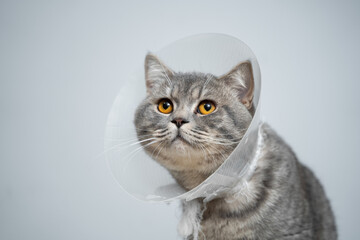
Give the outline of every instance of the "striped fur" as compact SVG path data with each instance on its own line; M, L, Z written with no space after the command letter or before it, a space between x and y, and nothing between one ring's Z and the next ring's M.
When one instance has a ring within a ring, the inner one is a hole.
M188 73L176 73L167 67L153 55L148 54L145 64L147 96L137 109L134 122L137 129L138 137L147 153L155 160L169 170L172 175L180 185L189 190L197 186L215 171L230 154L242 138L251 121L254 110L252 102L254 86L250 63L246 62L236 66L228 73L220 77L196 72ZM254 174L248 183L248 189L236 196L230 195L210 201L205 206L199 198L203 212L199 239L247 240L252 239L322 239L332 240L337 238L334 218L328 201L321 185L311 171L299 163L291 148L267 125L264 132L264 148ZM212 100L216 105L215 111L208 115L202 115L197 112L198 104L204 100ZM165 98L173 103L173 112L166 114L161 113L157 108L159 101ZM186 120L187 123L178 128L172 121L180 118Z

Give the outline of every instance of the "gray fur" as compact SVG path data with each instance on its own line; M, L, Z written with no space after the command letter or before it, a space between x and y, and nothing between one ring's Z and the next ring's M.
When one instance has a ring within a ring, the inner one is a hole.
M147 153L168 170L180 185L187 189L194 188L214 172L234 149L243 136L251 121L254 109L252 104L253 84L251 65L245 62L236 66L227 74L221 77L200 73L175 73L154 56L149 53L145 62L147 96L137 109L134 121L138 136ZM222 239L226 240L245 239L320 239L332 240L337 238L335 222L329 202L321 185L311 171L300 163L291 149L269 126L265 126L264 137L264 148L254 174L250 180L248 189L239 196L228 196L210 201L202 207L204 211L200 229L205 235L199 234L199 239ZM196 112L197 107L202 100L211 100L216 103L216 110L208 115L202 115ZM165 98L170 99L174 106L170 114L160 113L157 108L159 101ZM181 118L188 122L179 128L170 121Z
M255 173L249 182L249 188L237 197L229 196L214 200L207 204L202 221L202 230L207 240L216 239L317 239L329 240L337 239L336 228L333 214L328 200L320 183L310 170L299 162L291 149L269 126L264 126L264 147L261 158L258 163ZM201 234L198 239L203 239Z

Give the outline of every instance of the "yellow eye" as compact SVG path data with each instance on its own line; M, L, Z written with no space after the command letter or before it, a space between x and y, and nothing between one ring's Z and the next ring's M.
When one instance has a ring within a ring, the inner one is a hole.
M167 114L171 113L173 109L173 105L171 101L168 99L164 99L160 100L160 101L158 105L158 110L162 113Z
M215 105L212 101L206 100L204 101L203 101L199 104L198 108L198 112L204 115L206 115L212 113L215 109Z

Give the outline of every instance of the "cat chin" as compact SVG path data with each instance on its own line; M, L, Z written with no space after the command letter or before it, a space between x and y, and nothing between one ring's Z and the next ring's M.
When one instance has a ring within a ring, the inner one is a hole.
M192 148L188 142L182 138L178 137L177 137L172 141L171 145L171 149L175 151L177 152L175 153L182 153L180 154L188 153L190 149L191 151L192 149Z

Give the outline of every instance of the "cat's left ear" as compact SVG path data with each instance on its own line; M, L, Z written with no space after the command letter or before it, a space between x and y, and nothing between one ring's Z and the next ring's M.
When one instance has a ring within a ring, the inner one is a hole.
M236 90L236 93L239 99L242 103L247 109L251 109L254 92L254 81L252 67L251 63L248 61L241 63L237 65L230 71L226 74L222 76L221 76L219 80L223 80L228 85Z

